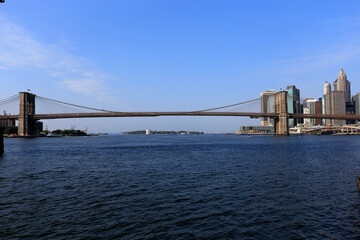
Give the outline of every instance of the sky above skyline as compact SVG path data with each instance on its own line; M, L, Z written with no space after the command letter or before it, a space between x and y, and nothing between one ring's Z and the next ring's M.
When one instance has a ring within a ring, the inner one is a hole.
M301 90L301 97L321 98L325 81L334 82L342 65L351 83L352 95L360 90L360 1L253 1L136 1L108 1L82 0L72 1L20 0L16 1L6 0L0 7L0 76L1 80L0 99L28 90L38 95L81 105L118 111L168 111L195 110L221 106L258 98L261 91L284 88L288 85L295 85ZM158 118L79 119L44 121L49 129L68 128L75 125L80 129L88 127L90 132L118 132L141 129L164 130L195 130L209 132L236 132L241 125L254 123L247 118L223 117L164 117Z

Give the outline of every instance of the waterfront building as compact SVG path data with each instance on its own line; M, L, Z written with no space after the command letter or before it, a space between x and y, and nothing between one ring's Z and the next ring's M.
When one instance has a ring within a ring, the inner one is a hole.
M274 90L268 90L264 92L263 91L260 95L261 99L261 113L270 113L274 112L274 94L277 92ZM274 120L268 117L262 117L261 120L261 126L271 126L274 124Z
M345 95L343 91L332 91L329 93L324 95L325 105L325 114L338 115L345 115L346 113L346 108ZM326 125L330 125L330 124L338 126L341 126L346 124L346 120L328 119L325 120Z
M352 101L348 102L346 102L346 115L354 115L355 113L355 103ZM350 124L354 124L357 122L354 120L346 120L346 124L348 125Z
M0 126L1 128L14 127L16 126L15 121L14 119L1 119L0 122Z
M333 87L332 91L330 85L327 81L324 86L323 109L323 114L331 114L338 115L353 114L354 110L354 105L351 100L351 91L350 87L351 83L347 79L347 77L342 67L337 78L333 83ZM347 123L352 123L351 121L331 119L326 119L324 124L328 125L333 124L331 125L341 126Z
M354 110L356 115L360 115L360 92L356 93L352 98L352 99L354 103Z
M15 119L1 119L0 122L0 127L3 128L12 127L16 126L16 124ZM11 114L7 114L5 110L4 109L4 114L2 115L9 115Z
M341 69L337 79L334 81L333 86L333 91L343 91L345 94L345 102L350 102L351 100L351 92L350 87L351 83L347 80L347 76L344 71L342 67Z
M354 112L356 115L360 115L360 92L356 93L352 98L352 99L354 103ZM359 121L356 121L356 123L359 123Z
M322 103L321 101L322 107L322 114L325 114L326 113L325 108L325 96L324 98L325 95L321 98L322 100L321 99ZM326 120L327 119L322 119L322 125L327 125Z
M274 133L274 127L272 126L240 126L239 132L240 134L253 133Z
M323 99L321 98L319 98L319 100L315 102L315 114L322 114L322 108L323 110L322 105ZM315 119L315 125L323 125L323 123L322 119Z
M37 133L39 133L43 131L43 122L39 121L40 120L35 120L34 128L34 132Z
M315 104L317 101L316 99L312 98L309 97L304 100L303 109L303 113L306 114L313 114L317 113L315 111L316 107ZM315 119L308 118L304 118L304 124L307 126L312 126L316 125Z
M324 85L324 95L327 94L331 92L331 86L329 82L328 84L327 80Z
M289 85L291 86L287 86L286 90L288 94L287 95L287 101L288 109L288 113L301 113L300 93L300 90L293 85ZM289 119L289 127L293 127L297 125L297 123L301 123L301 120L299 119Z

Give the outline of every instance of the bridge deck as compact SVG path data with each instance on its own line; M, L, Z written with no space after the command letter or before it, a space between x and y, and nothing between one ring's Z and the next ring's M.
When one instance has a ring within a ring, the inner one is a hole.
M70 113L48 114L38 114L34 115L33 119L37 120L46 119L52 119L75 118L92 118L115 117L147 117L170 116L226 116L249 117L255 118L266 117L278 117L278 113L265 113L243 112L103 112L99 113ZM289 118L301 118L324 119L331 119L354 120L360 120L360 115L339 115L317 114L288 114ZM0 115L0 119L14 119L16 120L20 117L17 115Z
M34 119L46 119L69 118L82 118L105 117L148 117L169 116L240 116L257 118L262 117L276 117L277 115L276 113L272 113L264 114L260 113L238 112L112 112L108 113L89 113L67 114L51 114L35 115Z

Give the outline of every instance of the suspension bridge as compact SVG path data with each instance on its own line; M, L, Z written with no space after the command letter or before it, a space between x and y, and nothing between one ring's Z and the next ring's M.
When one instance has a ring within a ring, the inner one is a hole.
M27 92L23 92L4 99L0 100L0 109L5 109L4 106L18 106L18 113L14 114L4 113L4 115L0 115L0 127L5 127L10 124L14 124L14 121L18 121L18 136L31 136L35 134L36 124L37 120L54 119L77 118L95 118L118 117L149 117L172 116L225 116L248 117L253 118L268 117L274 119L274 129L276 135L289 135L289 118L300 119L306 118L315 119L327 119L350 120L360 120L360 115L343 115L313 114L288 113L287 100L288 93L285 91L274 93L274 111L271 113L266 113L250 111L226 111L228 109L260 101L260 98L224 106L192 111L173 111L151 112L121 112L83 106L43 97ZM36 102L41 102L54 103L63 106L71 107L84 110L88 112L72 112L36 113Z

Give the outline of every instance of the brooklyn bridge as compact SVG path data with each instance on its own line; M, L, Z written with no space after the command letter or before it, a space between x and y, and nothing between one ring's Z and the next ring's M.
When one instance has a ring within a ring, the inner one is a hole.
M268 117L274 119L274 129L275 135L289 135L289 118L300 119L308 118L313 119L329 119L352 120L360 120L360 115L340 115L318 114L312 114L288 113L287 98L288 92L284 91L274 93L274 111L271 113L235 111L223 111L223 109L229 109L230 107L239 106L260 100L259 98L225 106L193 111L174 111L152 112L125 112L113 111L89 107L77 105L43 97L27 92L21 92L11 97L0 100L0 105L4 105L19 101L19 109L18 114L13 115L9 114L0 115L0 122L2 127L6 127L7 123L11 122L18 121L18 136L31 136L35 134L35 125L38 120L53 119L78 118L95 118L118 117L149 117L172 116L225 116L248 117L253 118ZM91 112L56 113L36 113L36 100L46 101L84 109Z

